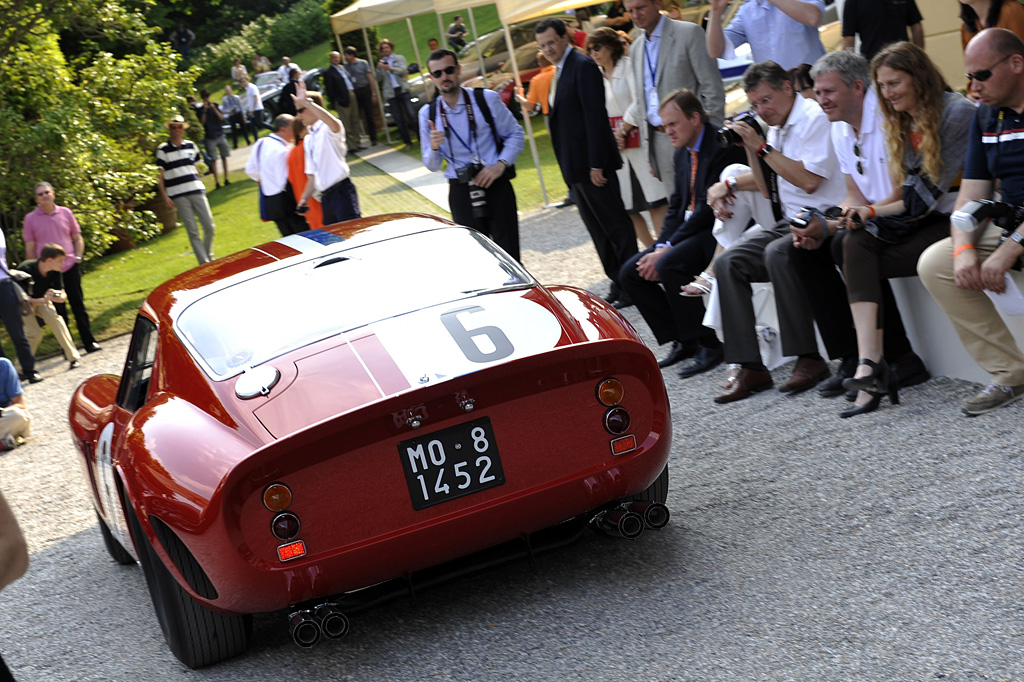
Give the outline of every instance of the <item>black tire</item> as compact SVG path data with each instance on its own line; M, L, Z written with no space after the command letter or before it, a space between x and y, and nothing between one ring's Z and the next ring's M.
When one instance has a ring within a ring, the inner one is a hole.
M659 476L648 488L641 492L625 499L632 501L651 501L665 504L667 499L669 483L669 475L667 464Z
M140 560L159 623L171 652L190 669L213 664L240 654L247 648L252 628L252 616L224 615L211 611L193 599L176 581L155 552L132 508L126 504L133 537L140 554Z
M125 549L116 538L114 538L109 528L97 511L97 516L100 530L106 549L115 562L121 565L133 565L137 562Z

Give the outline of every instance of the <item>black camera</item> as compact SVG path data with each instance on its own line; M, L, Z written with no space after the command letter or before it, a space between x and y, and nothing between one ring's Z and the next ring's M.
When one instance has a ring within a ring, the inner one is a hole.
M973 231L986 220L990 220L1005 231L1015 231L1018 225L1024 222L1024 207L1011 205L1007 203L988 200L975 200L967 203L959 210L954 212L951 217L951 222L954 227L963 231Z
M734 131L724 126L717 131L716 136L718 144L722 147L727 147L742 144L742 138ZM765 140L765 132L755 117L751 112L744 112L726 120L728 121L745 123L757 131L761 138Z
M478 173L483 170L483 165L478 162L474 162L456 170L456 175L457 181L461 184L467 184L471 183Z

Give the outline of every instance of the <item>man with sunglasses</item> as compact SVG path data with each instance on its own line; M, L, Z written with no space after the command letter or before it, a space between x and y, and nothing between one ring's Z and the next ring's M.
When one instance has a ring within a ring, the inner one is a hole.
M874 204L891 196L892 185L887 163L888 151L882 115L876 92L871 86L870 67L865 57L850 51L839 51L826 54L815 62L810 72L818 102L830 122L831 140L848 193L839 205L852 206ZM844 230L839 230L837 220L811 220L806 228L792 227L793 239L766 250L766 265L778 298L791 299L802 291L807 296L824 345L830 357L841 359L838 371L819 385L818 392L823 398L843 394L842 380L853 376L858 361L856 340L845 284L836 266L842 267ZM928 379L929 375L922 361L911 348L888 280L882 280L885 354L897 377L900 387L916 385Z
M419 140L428 141L421 149L422 160L429 170L438 171L446 160L445 176L449 182L449 204L454 222L474 228L490 237L517 261L520 255L517 204L511 180L514 175L514 164L524 145L524 132L497 93L487 89L470 90L460 86L461 67L454 52L446 48L432 52L427 61L429 76L439 94L436 100L419 111Z
M1024 285L1017 271L1024 255L1024 225L1015 220L1004 229L990 220L973 220L974 202L991 199L998 181L1001 201L1018 208L1024 205L1024 119L1024 43L1013 32L1002 28L989 28L978 33L968 44L964 54L971 94L979 103L972 121L961 186L952 218L951 237L935 243L921 255L917 270L924 284L950 320L967 351L991 377L989 386L963 404L962 411L968 416L976 416L1024 398L1024 352L998 311L1007 303L994 301L990 296L1011 292L1010 300L1021 295L1012 293Z

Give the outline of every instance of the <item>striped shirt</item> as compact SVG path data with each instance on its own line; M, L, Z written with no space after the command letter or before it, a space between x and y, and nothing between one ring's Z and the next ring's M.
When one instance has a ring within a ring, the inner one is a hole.
M176 147L169 141L161 145L156 152L156 164L163 172L164 185L169 198L173 198L206 191L194 163L200 160L200 154L195 144L188 140L184 140L180 146Z

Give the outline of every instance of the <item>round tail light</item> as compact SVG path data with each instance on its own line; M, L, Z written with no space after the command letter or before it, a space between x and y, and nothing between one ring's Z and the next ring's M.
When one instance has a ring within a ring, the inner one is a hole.
M599 382L596 392L597 398L603 405L611 407L620 403L623 397L624 390L622 384L617 379L611 378L606 378Z
M267 509L273 512L281 511L287 508L292 502L292 494L289 488L283 483L273 483L264 490L263 497L263 502Z
M275 537L282 541L288 541L294 539L299 533L301 525L297 516L290 512L282 512L274 517L271 523L271 530Z
M604 415L604 426L607 431L614 435L620 435L628 431L630 424L630 416L627 410L620 406L610 408Z

